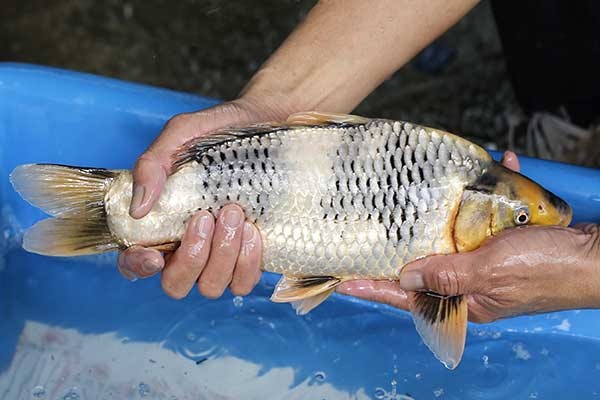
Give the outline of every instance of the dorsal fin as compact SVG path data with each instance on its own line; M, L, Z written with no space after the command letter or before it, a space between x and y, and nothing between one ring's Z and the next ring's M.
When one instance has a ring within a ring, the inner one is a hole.
M334 124L355 125L366 124L370 120L367 118L349 114L341 114L313 111L302 112L291 114L287 120L287 124L294 126L298 125L303 126L314 126Z
M355 115L327 113L314 111L291 114L285 122L270 122L252 125L245 127L232 127L217 131L191 140L182 145L173 157L173 170L176 170L188 162L200 159L207 149L237 139L266 135L274 132L310 126L340 125L342 126L363 124L367 123L369 119Z
M273 132L289 129L286 124L275 122L268 122L270 123L257 124L246 127L234 128L236 127L229 128L192 139L181 146L173 156L172 161L172 169L176 170L188 162L200 159L207 149L237 139L266 135Z

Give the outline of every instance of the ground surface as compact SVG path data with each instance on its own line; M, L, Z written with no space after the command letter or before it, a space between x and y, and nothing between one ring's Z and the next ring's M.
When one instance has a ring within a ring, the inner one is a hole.
M132 0L128 1L60 0L5 0L0 18L0 60L28 62L63 67L227 99L233 98L252 74L304 16L315 1L271 0L250 1L238 0ZM463 134L485 144L496 143L503 147L506 129L505 115L516 108L513 91L507 79L500 45L489 5L484 1L441 39L442 50L455 54L439 73L427 73L414 62L394 75L362 103L355 112L372 116L398 118L435 126Z

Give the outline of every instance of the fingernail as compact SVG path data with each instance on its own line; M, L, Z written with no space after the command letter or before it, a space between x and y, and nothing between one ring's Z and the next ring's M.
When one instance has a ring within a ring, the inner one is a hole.
M152 274L156 272L160 269L160 265L158 264L153 260L149 259L146 259L142 262L141 267L142 271L147 274Z
M243 216L239 209L235 208L233 208L226 211L223 220L224 225L228 227L228 228L232 228L234 229L238 227L241 223L243 220Z
M141 205L143 201L145 193L145 189L143 185L139 185L134 183L133 187L133 191L132 198L130 206L130 214L134 213Z
M119 270L122 275L127 279L132 282L134 282L139 279L138 278L136 274L132 271L127 268L121 267L119 267Z
M255 232L254 228L251 223L247 222L246 221L244 225L243 238L245 242L250 242L253 240Z
M210 217L208 215L204 215L197 220L195 226L197 235L201 238L204 239L208 239L210 235L211 229L211 224L209 220Z
M424 282L422 274L418 271L407 271L400 274L400 278L399 283L400 287L405 290L414 291L424 289Z
M255 230L250 222L245 222L244 225L243 238L243 242L241 247L241 251L242 255L246 256L250 254L255 247L254 237L255 233Z

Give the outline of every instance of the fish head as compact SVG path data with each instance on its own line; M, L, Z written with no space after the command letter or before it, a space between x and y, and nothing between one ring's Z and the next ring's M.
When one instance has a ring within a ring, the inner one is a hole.
M568 226L572 218L572 211L570 206L563 200L535 182L520 174L510 170L494 162L478 180L465 188L454 226L454 238L458 251L467 251L477 248L488 237L510 228L528 225L557 225Z

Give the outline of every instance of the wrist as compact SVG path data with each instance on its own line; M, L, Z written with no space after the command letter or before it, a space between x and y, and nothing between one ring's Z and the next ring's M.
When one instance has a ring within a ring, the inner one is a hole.
M585 224L577 227L576 233L573 237L571 242L576 248L576 252L575 263L579 264L580 274L572 274L572 279L576 280L577 290L575 304L575 308L600 308L600 225L594 224Z
M596 308L600 308L600 225L594 224L587 224L582 227L582 231L586 234L587 238L582 249L584 256L584 262L591 278L591 283L590 287L591 291L588 295L592 300L593 303L589 305L589 307Z

